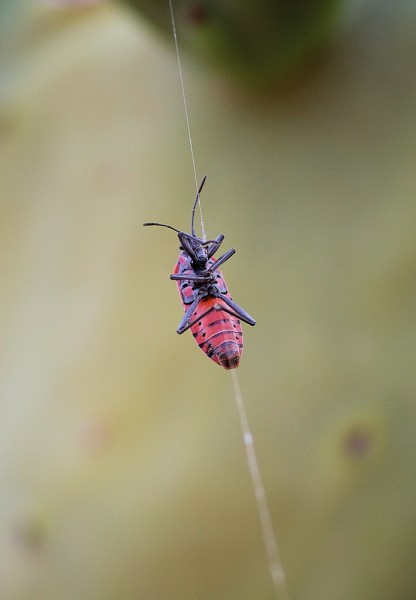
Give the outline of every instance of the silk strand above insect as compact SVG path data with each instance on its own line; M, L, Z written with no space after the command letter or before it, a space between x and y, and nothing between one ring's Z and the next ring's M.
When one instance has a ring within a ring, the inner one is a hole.
M206 178L204 177L198 190L192 209L190 234L161 223L144 223L145 226L159 226L168 228L177 232L180 243L180 254L170 279L177 281L178 289L185 311L176 333L181 334L190 329L200 348L214 361L226 369L232 369L238 367L243 348L241 321L253 326L256 322L249 314L232 300L219 267L235 254L235 249L230 249L217 259L213 258L224 239L224 235L220 234L213 240L206 241L196 236L194 225L195 209Z

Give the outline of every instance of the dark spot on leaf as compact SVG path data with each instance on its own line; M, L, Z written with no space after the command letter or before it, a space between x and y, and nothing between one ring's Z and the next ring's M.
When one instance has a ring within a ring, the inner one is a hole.
M343 446L346 453L353 458L360 458L366 456L371 450L374 445L375 441L374 431L364 424L355 424L347 431L343 441Z
M38 552L45 543L46 535L45 529L41 521L34 516L22 518L14 524L12 532L15 542L23 549L30 552Z
M200 26L205 24L209 18L209 11L207 7L202 4L204 3L193 1L187 8L184 14L186 21L190 24L196 26Z

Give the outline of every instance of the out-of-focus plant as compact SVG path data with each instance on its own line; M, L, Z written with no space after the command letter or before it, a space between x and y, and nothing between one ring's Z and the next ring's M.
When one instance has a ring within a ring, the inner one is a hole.
M221 0L174 0L173 4L177 29L183 48L191 54L232 79L255 86L276 83L280 78L293 72L295 68L310 60L327 41L333 32L343 0L259 0L240 0L236 2ZM125 0L132 6L172 38L172 25L168 8L168 0Z

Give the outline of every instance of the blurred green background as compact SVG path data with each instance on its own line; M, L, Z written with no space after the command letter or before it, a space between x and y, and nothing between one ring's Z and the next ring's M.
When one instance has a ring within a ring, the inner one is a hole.
M142 222L156 220L186 229L195 189L173 42L130 6L114 3L4 1L0 3L0 152L1 211L0 564L0 597L5 600L271 600L273 595L228 374L200 353L191 336L174 333L183 313L174 282L168 281L179 250L174 232L140 227ZM245 327L245 349L239 374L293 600L413 600L416 595L416 410L415 406L416 260L416 5L409 0L341 4L332 23L332 36L324 52L305 43L301 68L278 80L281 70L270 70L259 91L251 77L234 79L232 65L220 70L216 61L200 62L196 54L183 52L184 72L198 176L209 175L202 196L208 235L226 234L224 248L237 247L237 255L222 269L235 299L258 319L255 329Z

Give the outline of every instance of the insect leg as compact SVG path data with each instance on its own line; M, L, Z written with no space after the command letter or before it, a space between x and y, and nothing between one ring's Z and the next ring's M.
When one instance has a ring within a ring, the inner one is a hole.
M234 255L236 251L232 248L220 257L215 262L208 270L212 272L216 270L218 268L225 262Z
M211 240L207 242L206 241L203 246L208 245L210 246L207 248L207 257L210 258L213 256L220 246L224 239L224 235L223 234L219 234L215 240Z
M171 280L180 281L186 281L186 280L198 282L203 283L209 281L210 281L210 277L206 277L195 275L179 275L173 274L169 276Z
M234 311L227 307L222 305L218 305L218 308L236 318L242 320L240 315L238 314Z
M177 329L177 334L181 334L191 327L192 323L189 322L190 319L197 306L201 299L201 296L198 295L194 300L190 306L186 311Z
M218 297L222 299L236 314L239 318L248 324L254 326L256 322L248 313L227 296L221 293L218 293Z
M200 292L186 311L178 327L177 332L179 334L181 334L191 327L204 316L210 312L214 308L212 306L207 310L203 313L198 315L197 318L192 321L190 320L192 315L199 303L201 299L205 298L209 294L204 291Z
M215 310L215 306L210 306L206 311L199 314L194 320L190 321L189 322L186 327L183 331L177 331L178 333L182 333L191 327L212 311ZM221 308L225 310L222 306ZM231 311L229 311L230 313L231 315Z

